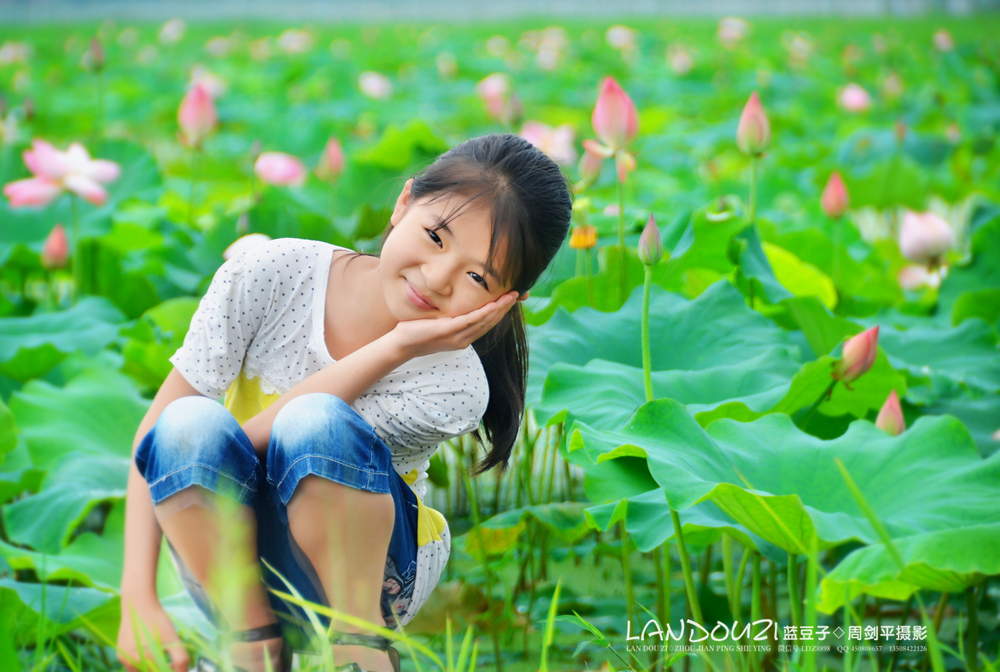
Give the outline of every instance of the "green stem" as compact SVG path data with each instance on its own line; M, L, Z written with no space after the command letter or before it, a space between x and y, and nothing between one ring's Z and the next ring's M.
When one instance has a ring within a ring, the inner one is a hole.
M97 81L97 94L98 104L97 125L98 123L97 136L99 140L104 136L104 116L103 93L103 77L102 73L98 72L96 77Z
M192 150L190 183L189 202L188 225L193 227L193 221L194 199L196 179L196 161L198 152L197 148Z
M966 660L967 672L978 672L978 640L979 634L978 611L978 607L976 595L976 585L970 585L966 590L966 603L968 614L968 625L966 651Z
M810 549L806 572L806 607L805 624L815 633L817 624L816 589L819 560L818 555L818 535L814 532L810 540ZM816 672L816 650L807 647L803 652L804 656L803 666L804 672Z
M663 555L664 591L664 608L663 623L668 623L672 612L671 599L672 586L671 585L671 577L672 573L670 549L668 542L662 543ZM664 672L668 672L673 666L667 667L665 662L669 659L670 653L670 642L669 638L665 638L664 643Z
M671 507L671 516L680 557L689 605L695 621L699 623L703 622L702 616L695 585L690 560L683 537L682 527L678 512Z
M723 531L721 540L722 548L722 558L723 564L724 582L726 590L727 601L729 605L731 614L735 614L732 595L733 595L733 579L732 554L732 537L727 533Z
M835 289L839 287L839 269L842 226L840 218L834 220L833 261L833 282Z
M625 304L627 292L626 269L625 234L624 191L624 183L619 179L617 183L619 225L618 229L619 235L620 259L620 306Z
M761 620L761 553L755 550L752 557L752 589L751 612L751 624ZM760 657L758 651L754 650L751 653L751 661L753 669L760 670ZM753 635L751 626L750 632L752 641Z
M622 554L621 558L625 582L627 615L628 622L634 625L634 600L633 583L630 563L629 544L629 537L624 518L619 520L619 529L622 547Z
M801 605L798 587L798 581L797 554L789 553L788 568L787 572L789 597L790 619L793 625L797 628L801 625Z
M644 281L641 338L643 369L643 374L646 402L652 401L654 397L651 375L651 358L649 336L649 315L650 293L652 281L652 266L644 264Z
M590 249L588 248L583 250L584 254L584 267L588 291L588 304L591 308L595 307L593 287L590 264Z
M838 381L834 380L833 379L826 389L814 402L807 411L803 419L802 426L807 427L814 414L815 414L820 404L831 394L832 390Z
M849 641L847 638L850 631L851 616L850 609L850 582L844 582L845 593L844 604L844 623L843 627L844 633L844 655L843 672L852 672L853 666L853 658L851 648L847 645ZM911 598L907 603L907 607L904 611L902 623L905 623L908 613L910 603L912 600L912 593ZM894 652L894 660L897 652Z
M734 583L733 590L734 617L734 621L738 621L741 617L742 603L742 589L745 572L752 551L750 547L744 547L744 550Z
M750 185L748 207L748 223L752 224L755 220L756 200L757 183L756 172L757 156L751 156L750 161Z

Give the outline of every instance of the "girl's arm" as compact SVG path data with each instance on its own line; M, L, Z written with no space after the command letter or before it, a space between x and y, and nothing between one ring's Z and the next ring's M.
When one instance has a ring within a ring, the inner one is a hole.
M124 564L121 591L122 601L145 600L157 600L156 585L156 576L162 532L154 514L151 496L148 484L139 472L134 460L135 452L144 437L156 422L160 414L169 403L180 397L200 395L198 391L190 385L176 369L172 369L154 399L139 427L134 439L126 499Z
M283 406L297 396L310 393L326 393L334 395L351 405L365 390L413 357L395 338L390 338L391 332L319 371L305 378L282 395L266 409L246 422L243 427L256 452L262 456L266 453L270 440L271 429L274 419Z

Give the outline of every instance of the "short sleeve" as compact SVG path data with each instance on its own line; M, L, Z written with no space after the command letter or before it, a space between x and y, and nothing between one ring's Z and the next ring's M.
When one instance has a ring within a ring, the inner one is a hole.
M203 395L219 400L239 374L248 348L263 323L271 298L269 283L258 268L269 244L240 253L227 261L216 271L210 286L193 316L183 344L169 360L190 384Z
M360 395L351 406L372 425L376 432L391 450L427 448L477 429L485 412L489 399L488 383L480 361L474 352L457 351L464 354L418 369L400 371L391 390Z

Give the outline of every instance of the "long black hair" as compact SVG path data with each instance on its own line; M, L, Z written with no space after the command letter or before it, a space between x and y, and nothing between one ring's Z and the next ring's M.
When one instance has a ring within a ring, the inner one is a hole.
M468 204L483 200L491 213L491 241L486 264L491 268L497 247L506 241L506 259L497 272L502 284L522 294L530 289L550 263L568 235L572 212L571 182L552 159L526 140L510 133L484 135L467 140L442 154L429 166L413 177L410 196L414 201L426 197L429 203L456 193L467 199L432 230L437 230L446 225ZM516 440L524 410L527 383L528 351L523 312L519 302L489 331L472 344L484 367L490 390L488 406L481 422L491 446L483 462L476 465L473 474L478 475L498 465L504 472ZM390 223L385 230L379 245L380 251L394 228ZM486 444L478 428L471 435L482 445ZM347 263L356 257L377 255L353 252Z

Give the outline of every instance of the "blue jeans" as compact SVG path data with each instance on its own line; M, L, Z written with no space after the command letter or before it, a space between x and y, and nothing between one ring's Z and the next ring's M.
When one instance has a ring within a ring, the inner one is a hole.
M288 580L306 600L330 606L314 567L290 535L286 508L301 478L311 474L367 492L391 494L395 504L395 517L386 564L384 589L380 606L388 628L396 628L391 604L412 594L416 564L417 512L416 495L392 466L390 451L364 419L342 399L331 394L311 393L294 398L279 411L274 420L265 461L261 461L239 423L222 404L202 396L181 397L167 406L137 449L134 457L139 473L147 480L154 505L194 483L252 508L257 519L257 552ZM306 646L306 632L313 632L304 609L267 591L272 608L282 623L285 637L300 648ZM175 566L198 608L218 627L222 622L220 613L170 545ZM288 593L293 592L261 562L261 572L266 586ZM329 627L329 617L317 615L324 627Z

